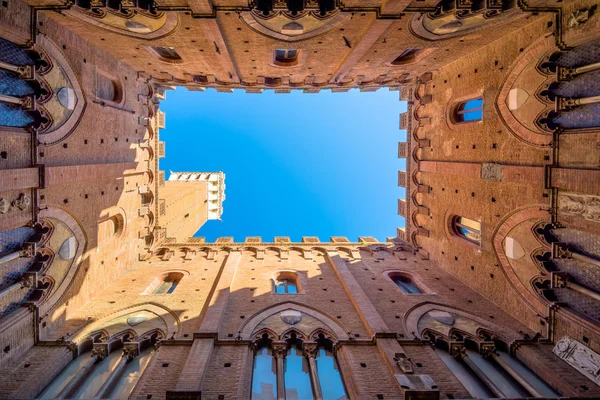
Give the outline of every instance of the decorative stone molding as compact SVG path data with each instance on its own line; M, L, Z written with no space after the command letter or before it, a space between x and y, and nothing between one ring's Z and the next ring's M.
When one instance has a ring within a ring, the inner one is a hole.
M600 355L581 343L567 336L565 336L557 342L553 350L554 354L569 364L588 378L598 385L600 385Z
M600 196L582 195L571 193L566 193L560 192L558 198L558 211L562 213L581 216L587 220L596 222L600 222Z
M495 163L483 163L481 167L481 177L483 180L502 181L502 165Z
M413 369L413 365L411 360L406 354L400 353L396 353L394 357L394 361L399 368L406 374L411 374L414 372Z

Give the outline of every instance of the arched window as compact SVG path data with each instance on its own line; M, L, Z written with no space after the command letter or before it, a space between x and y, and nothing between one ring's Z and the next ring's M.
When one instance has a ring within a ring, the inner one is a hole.
M409 63L415 61L416 55L419 53L420 49L405 49L392 63L392 65L400 65Z
M299 11L303 11L306 5L306 0L286 0L288 9L291 13L291 14L295 16Z
M321 334L315 337L316 341L302 341L297 333L291 332L285 341L274 342L265 334L258 340L254 360L252 388L252 400L270 400L278 398L293 399L309 399L313 398L334 399L348 399L339 368L333 352L333 343Z
M263 15L267 16L273 9L274 5L274 0L257 0L255 4L256 4L256 8L263 13Z
M153 46L151 48L155 55L159 57L162 61L171 62L181 62L183 61L181 57L178 53L173 47L169 47Z
M252 384L252 400L273 399L277 399L277 380L275 360L272 354L272 351L266 344L256 351L254 362Z
M475 343L467 339L462 344L462 337L458 342L454 341L451 348L446 341L433 339L435 343L435 352L472 396L476 398L523 398L536 397L545 398L560 397L556 392L533 372L518 360L507 353L491 347L481 346L480 350Z
M458 216L454 216L452 219L452 229L455 234L465 239L474 244L479 245L481 244L481 226L480 222L469 219L464 217Z
M406 294L419 294L423 292L419 289L413 281L413 280L406 276L402 275L391 275L390 277L397 286Z
M292 66L297 64L298 62L299 51L295 49L275 49L274 52L274 64L280 66Z
M105 75L101 73L96 73L96 96L103 100L107 100L112 102L119 103L122 99L122 92L120 86L116 81Z
M279 279L275 281L275 293L280 294L296 294L298 293L297 286L295 281L291 279L287 279L283 278L285 279Z
M183 277L183 274L178 272L171 272L165 276L159 286L154 290L153 294L171 294L176 288L180 281Z
M316 357L316 362L317 372L323 399L346 399L347 396L338 364L335 358L331 341L324 339L322 333L317 341L318 345L318 353Z
M477 98L461 102L455 107L454 112L454 120L459 123L464 122L473 122L482 120L483 112L483 100L480 96L479 98Z
M299 340L294 343L290 344L287 350L287 354L284 361L284 382L286 399L309 399L314 398L311 384L309 360L303 356L302 344Z
M146 338L142 337L136 342L136 337L122 338L103 343L96 342L92 351L84 351L75 359L68 364L62 371L45 389L37 398L47 400L59 398L80 399L103 398L128 398L132 392L154 353L153 345L156 341L156 335ZM125 341L134 342L136 346L128 348L124 343ZM107 381L112 381L112 385L107 385ZM125 365L121 365L124 361Z

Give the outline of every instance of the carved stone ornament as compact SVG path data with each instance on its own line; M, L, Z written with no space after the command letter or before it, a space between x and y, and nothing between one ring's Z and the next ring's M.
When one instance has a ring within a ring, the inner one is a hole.
M558 200L558 204L559 212L567 214L579 215L588 220L596 222L600 222L600 196L583 195L568 193L559 193Z
M292 310L285 310L280 313L280 318L281 316L282 321L289 325L294 325L298 323L302 320L302 315L300 312Z
M399 368L406 374L411 374L414 372L413 369L413 365L411 360L406 354L400 353L396 353L394 357L394 360Z
M581 343L567 336L566 336L557 342L553 350L554 354L561 358L584 375L593 381L597 384L600 384L600 355Z
M144 314L140 314L128 318L127 321L128 325L132 326L132 327L142 323L146 321L148 319L147 316L143 315Z
M277 342L272 344L272 348L273 356L276 358L285 358L287 354L287 343L285 342L279 343L281 342Z
M482 163L481 172L481 178L485 180L502 181L502 165L495 163Z
M589 10L587 9L581 9L573 12L571 14L568 19L567 23L568 27L572 29L575 28L579 28L583 26L588 20L590 16Z
M12 206L19 208L20 210L24 210L29 207L31 203L31 199L23 193L21 193L18 199L17 199L12 202Z
M4 198L0 198L0 214L4 214L7 213L10 207L10 204L8 200Z
M317 343L311 342L307 342L303 343L303 354L305 357L312 358L316 358L318 351L318 347Z

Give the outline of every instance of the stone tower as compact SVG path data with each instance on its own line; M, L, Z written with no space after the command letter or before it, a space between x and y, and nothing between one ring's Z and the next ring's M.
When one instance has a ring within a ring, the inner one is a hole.
M220 220L223 210L223 202L225 198L225 174L221 172L196 172L190 173L172 172L160 192L159 205L159 227L166 229L166 236L175 238L179 242L183 242L194 235L207 220Z

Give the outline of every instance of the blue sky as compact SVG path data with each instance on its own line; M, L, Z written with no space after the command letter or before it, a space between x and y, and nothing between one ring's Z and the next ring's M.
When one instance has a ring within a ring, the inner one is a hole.
M346 93L332 93L327 90L317 94L307 94L297 91L287 94L275 94L272 90L259 94L246 94L243 90L232 93L218 93L211 88L202 93L179 88L167 93L167 100L162 102L160 107L166 114L166 129L161 130L160 138L166 142L166 158L160 160L160 168L166 171L183 172L223 171L226 175L226 197L222 221L209 221L195 234L213 242L217 237L232 236L241 243L247 236L262 236L264 241L272 241L274 236L289 236L294 241L300 241L302 236L317 236L323 241L329 241L329 236L345 236L353 242L360 236L373 236L382 241L396 234L396 227L405 225L403 219L397 215L397 199L405 196L404 189L397 187L397 171L405 168L405 160L397 158L397 142L406 140L406 132L399 130L399 113L406 111L406 104L399 101L398 92L385 90L361 93L357 89Z

